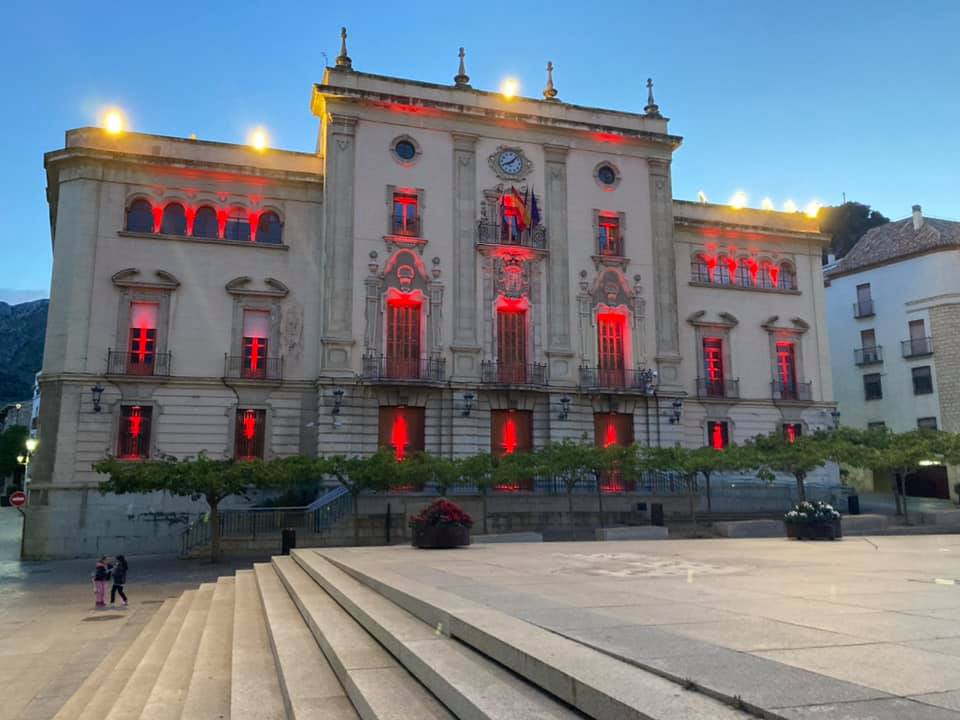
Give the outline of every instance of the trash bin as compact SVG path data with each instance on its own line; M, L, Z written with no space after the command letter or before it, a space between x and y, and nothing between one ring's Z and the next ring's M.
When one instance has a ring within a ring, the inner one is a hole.
M291 528L284 528L281 537L282 542L281 553L283 555L289 555L291 549L296 549L296 531Z
M664 518L663 503L651 503L650 508L651 524L655 526L664 526Z
M853 515L859 515L860 513L859 496L855 494L848 496L848 514Z

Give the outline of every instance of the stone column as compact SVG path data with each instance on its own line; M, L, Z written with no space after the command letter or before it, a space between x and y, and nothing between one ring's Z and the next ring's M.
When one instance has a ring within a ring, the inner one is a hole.
M650 210L652 229L652 245L654 269L653 277L654 289L656 340L656 360L660 376L659 380L661 389L680 391L679 366L680 362L676 264L673 237L672 190L669 159L648 158L650 194Z
M354 343L352 322L353 310L353 285L355 158L355 136L356 118L332 114L327 121L327 134L325 168L324 277L322 348L322 366L325 371L351 372L351 350Z
M545 192L544 203L548 236L547 287L547 337L546 350L549 361L551 382L563 384L576 382L574 355L571 339L570 276L569 261L567 203L567 157L569 148L564 146L545 145Z
M453 275L452 283L453 307L453 343L451 347L453 358L452 378L466 380L478 378L480 373L478 335L478 322L475 237L477 220L476 135L454 133L453 138Z

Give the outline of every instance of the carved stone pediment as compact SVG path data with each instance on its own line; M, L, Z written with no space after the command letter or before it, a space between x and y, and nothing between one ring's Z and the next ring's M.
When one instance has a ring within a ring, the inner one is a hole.
M163 270L155 270L153 278L143 277L139 268L127 268L112 275L111 280L114 285L118 287L158 289L173 290L180 286L180 282L173 274Z
M723 311L716 313L716 319L710 319L706 310L699 310L687 316L686 320L690 325L705 327L715 327L732 328L739 324L739 319L730 313Z
M285 284L278 280L270 277L264 279L263 283L261 288L257 288L254 284L253 278L246 276L240 276L229 281L225 287L226 291L232 295L239 296L249 296L283 298L289 295L289 289Z

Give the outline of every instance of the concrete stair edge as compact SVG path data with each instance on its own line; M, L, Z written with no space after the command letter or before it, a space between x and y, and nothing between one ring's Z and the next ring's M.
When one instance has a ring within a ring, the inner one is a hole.
M198 645L192 672L180 716L181 720L206 720L210 718L230 718L232 670L232 646L234 627L235 579L230 576L223 576L216 581L207 616Z
M253 570L240 570L235 573L234 628L243 628L242 632L233 632L231 659L230 720L287 720L287 713L278 675L278 670L264 615L265 611L261 602Z
M573 720L579 716L547 693L501 667L479 653L436 630L372 589L354 579L318 555L303 553L295 561L317 583L357 622L394 656L407 671L447 706L456 717L498 720L559 718Z
M116 697L106 716L92 716L98 720L138 720L182 625L183 621L193 602L196 590L188 590L182 593L145 652L131 672L124 687Z

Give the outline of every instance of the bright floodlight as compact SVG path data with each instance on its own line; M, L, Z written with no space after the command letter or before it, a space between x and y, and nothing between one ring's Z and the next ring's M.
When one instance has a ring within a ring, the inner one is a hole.
M111 109L106 112L103 121L104 127L107 132L114 135L119 134L125 130L125 123L123 114L118 109Z
M731 198L729 204L735 209L741 209L747 206L748 198L747 194L741 190L737 190Z
M262 151L267 148L269 140L267 133L262 127L257 127L250 134L248 141L251 146L258 151Z
M502 81L500 91L508 99L515 97L519 91L519 82L514 78L507 77Z
M813 200L805 206L804 211L807 216L811 218L816 218L822 205L818 200Z
M795 202L791 200L784 201L783 208L784 212L793 213L798 212L798 207Z
M768 197L766 197L762 200L761 207L764 211L765 210L771 211L775 209L772 200Z
M33 453L36 449L38 445L38 440L35 438L28 438L25 442L25 446L28 452Z

